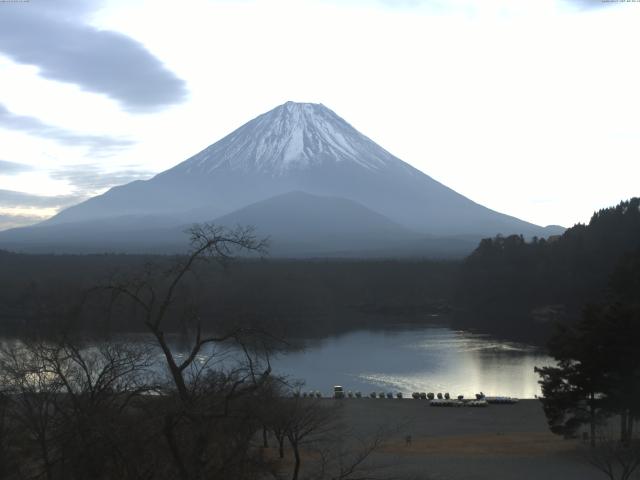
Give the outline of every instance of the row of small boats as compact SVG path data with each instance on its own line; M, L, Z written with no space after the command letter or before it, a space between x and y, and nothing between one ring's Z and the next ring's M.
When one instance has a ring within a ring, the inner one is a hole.
M452 398L449 393L436 393L415 392L411 395L413 399L417 399L428 400L438 405L442 404L445 405L453 404L450 402L486 402L486 404L513 404L518 402L518 399L514 397L502 396L486 396L481 392L475 395L475 399L465 399L463 395L458 395L456 399Z
M518 398L503 396L485 396L483 392L476 394L474 399L465 399L463 395L458 395L457 398L451 398L449 393L443 393L412 392L412 398L418 400L429 400L431 406L460 406L481 407L490 404L514 404L518 402ZM363 398L362 392L345 392L342 386L336 385L334 389L333 397L337 399L348 398ZM390 392L373 392L369 394L369 398L388 399L404 399L403 393L399 392L394 394ZM301 394L304 397L314 397L321 398L320 392L316 391Z
M442 399L434 399L429 401L430 406L437 407L485 407L490 403L485 400L474 400Z
M430 406L443 407L485 407L491 404L516 404L519 400L513 397L486 397L482 399L434 399L429 401Z

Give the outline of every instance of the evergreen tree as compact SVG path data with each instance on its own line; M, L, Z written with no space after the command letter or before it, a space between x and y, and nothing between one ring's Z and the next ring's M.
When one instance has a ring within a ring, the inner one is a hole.
M594 445L596 425L602 418L616 414L620 416L620 427L621 441L626 444L632 439L634 422L640 415L640 405L637 400L640 393L640 305L638 285L640 285L640 251L621 262L612 277L609 301L601 306L590 306L585 309L582 319L574 327L561 327L549 344L550 354L559 362L557 367L535 368L541 377L543 396L541 400L551 429L555 433L572 436L582 424L590 424L592 446Z
M585 310L584 320L575 328L561 328L551 341L549 347L550 354L559 362L557 367L535 368L541 377L540 382L543 396L541 400L551 431L566 437L574 436L579 428L589 424L591 445L594 445L597 424L607 415L604 398L607 384L607 377L602 365L607 356L606 351L598 336L597 320L599 313L597 307L590 307Z

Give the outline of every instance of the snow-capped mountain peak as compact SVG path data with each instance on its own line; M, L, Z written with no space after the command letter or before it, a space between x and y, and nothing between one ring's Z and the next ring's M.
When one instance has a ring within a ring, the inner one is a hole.
M399 162L396 158L359 132L328 108L321 104L287 102L259 116L236 130L219 141L172 169L188 174L204 175L224 169L266 173L276 176L281 176L292 170L297 170L319 165L325 162L353 162L369 170L377 170L390 163Z

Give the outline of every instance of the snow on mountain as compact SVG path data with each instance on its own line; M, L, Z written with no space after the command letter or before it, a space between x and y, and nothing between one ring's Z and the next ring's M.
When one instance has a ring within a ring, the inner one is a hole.
M213 145L169 171L200 175L205 174L213 174L220 169L239 170L246 172L262 172L274 176L281 176L293 169L302 169L328 162L352 162L364 168L375 171L386 165L398 162L396 158L357 131L349 124L325 106L318 104L288 102L254 119Z

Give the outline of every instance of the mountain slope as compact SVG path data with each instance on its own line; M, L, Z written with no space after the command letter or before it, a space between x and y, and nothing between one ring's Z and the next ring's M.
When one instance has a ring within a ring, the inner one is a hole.
M33 226L12 229L0 232L0 248L18 252L33 253L130 253L166 253L183 252L188 244L188 237L184 232L186 227L176 228L182 222L177 218L164 216L142 215L124 215L115 217L62 223L43 223Z
M102 195L65 210L47 222L58 223L132 214L166 214L179 215L186 221L208 220L270 197L292 191L301 191L317 195L339 197L355 201L411 229L435 235L487 235L517 233L529 235L542 234L540 227L488 209L469 200L392 155L359 132L329 109L321 105L288 102L256 118L189 159L147 181L139 181L115 188Z
M259 237L269 237L269 255L273 257L305 258L312 257L421 257L444 258L461 257L471 252L477 243L476 239L460 238L429 237L410 230L351 200L334 197L325 197L299 192L289 192L247 206L215 219L214 223L232 228L238 225L252 225ZM184 252L188 247L188 224L177 225L177 220L162 216L129 215L104 219L40 225L0 233L0 247L22 252L53 253L175 253Z

